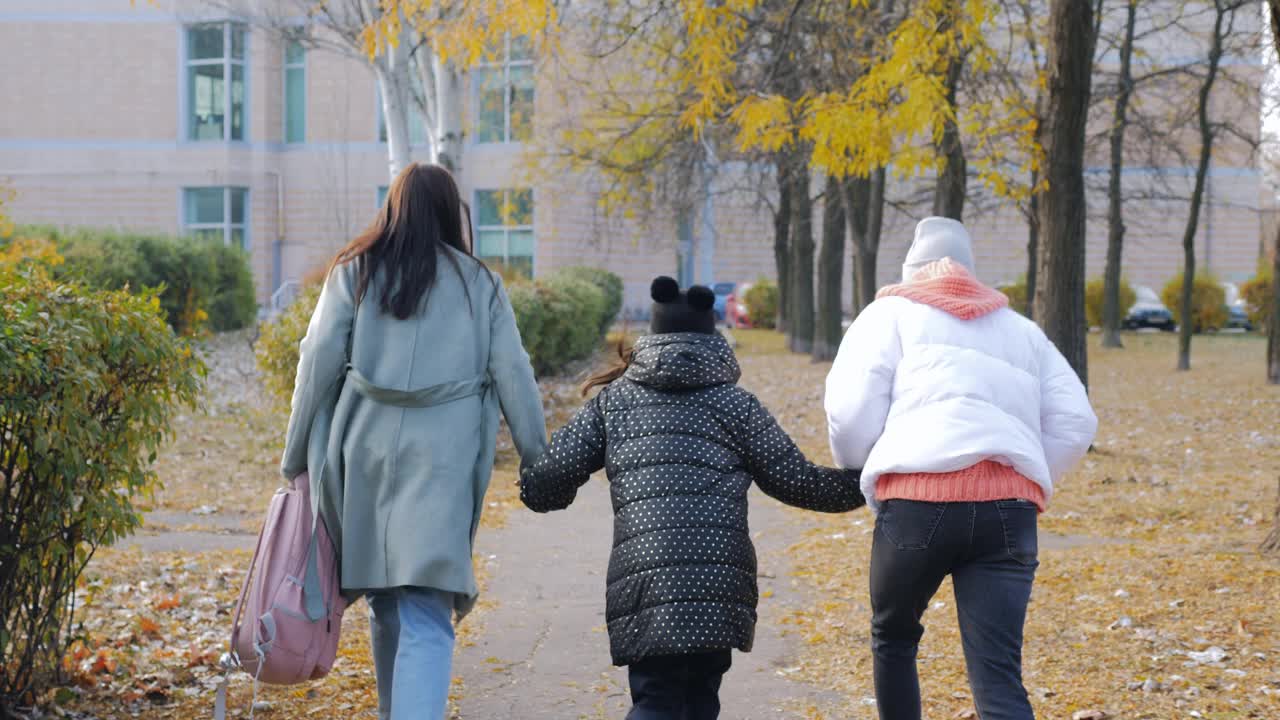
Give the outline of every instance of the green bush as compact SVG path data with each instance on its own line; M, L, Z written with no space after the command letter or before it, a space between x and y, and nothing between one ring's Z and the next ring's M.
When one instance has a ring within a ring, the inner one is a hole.
M1027 315L1027 285L1025 276L1014 283L1001 286L996 288L1008 298L1010 308L1023 315Z
M601 319L605 311L607 300L603 291L591 283L567 277L553 276L547 280L515 285L510 289L511 299L523 342L536 372L541 375L556 373L572 362L588 357L597 350L604 336Z
M1250 321L1259 332L1265 333L1269 324L1274 299L1273 272L1271 266L1264 263L1259 266L1258 274L1244 284L1241 288L1241 296L1245 302Z
M604 293L605 299L601 322L601 331L607 333L621 311L624 300L624 287L622 279L617 275L604 269L584 266L574 266L556 272L554 276L573 278L586 281L597 286Z
M1228 320L1228 312L1226 305L1225 290L1214 276L1199 272L1195 277L1192 290L1192 327L1195 332L1220 329L1225 326ZM1182 324L1181 296L1183 285L1183 275L1179 274L1165 285L1161 293L1161 300L1172 313L1176 323Z
M92 287L113 290L128 287L135 291L160 287L159 300L170 325L180 334L191 335L201 330L206 321L216 332L247 327L256 318L257 306L248 256L244 251L213 241L91 229L60 230L46 227L27 227L19 230L20 235L49 238L66 261L55 269L55 277L82 282Z
M524 345L538 374L555 374L571 362L588 357L598 349L605 335L603 318L610 307L605 292L592 283L563 274L555 274L546 280L514 282L507 288ZM255 348L256 360L268 392L287 404L293 392L300 345L319 297L321 285L307 285L299 295L281 314L263 324Z
M747 291L742 300L747 306L749 320L754 328L774 329L776 326L778 312L779 294L778 286L773 282L761 277Z
M1086 283L1085 298L1086 321L1089 327L1101 327L1103 323L1103 312L1105 301L1105 280L1101 278L1096 278ZM1119 320L1123 321L1126 314L1136 301L1136 293L1126 278L1121 278L1119 290Z
M293 394L301 343L319 298L322 285L312 284L305 286L288 306L277 316L261 325L259 336L254 346L256 362L262 374L265 387L271 395L286 404L290 402Z
M142 522L134 499L148 496L157 481L151 466L177 407L194 405L204 368L189 346L167 326L155 295L89 289L52 280L43 272L0 271L0 507L0 715L15 704L32 701L50 679L73 626L71 594L93 551L131 533Z

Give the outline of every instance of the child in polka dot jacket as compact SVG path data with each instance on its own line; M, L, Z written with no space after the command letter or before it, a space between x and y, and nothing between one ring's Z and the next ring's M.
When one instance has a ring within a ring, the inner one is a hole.
M606 612L613 663L628 666L633 704L628 720L716 718L719 712L718 688L734 649L751 650L758 597L755 553L748 529L747 492L753 480L766 493L789 505L825 512L845 512L865 505L857 472L818 467L808 461L757 398L735 385L741 374L734 353L715 327L712 291L697 285L682 293L673 279L659 276L652 284L653 309L650 335L641 338L623 364L588 381L587 388L605 385L564 428L555 433L545 455L522 472L521 499L538 513L566 508L592 473L604 467L609 478L615 519L613 547L607 575Z

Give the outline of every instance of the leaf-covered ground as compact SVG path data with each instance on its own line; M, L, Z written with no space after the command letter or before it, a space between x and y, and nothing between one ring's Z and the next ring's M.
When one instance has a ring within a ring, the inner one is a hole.
M1096 450L1062 486L1041 528L1068 538L1054 549L1044 548L1027 631L1026 674L1037 711L1044 718L1068 718L1079 710L1101 710L1121 718L1280 718L1280 563L1252 552L1270 523L1280 476L1280 392L1261 383L1264 342L1243 335L1196 338L1192 373L1173 372L1174 342L1167 336L1131 335L1123 352L1092 350L1092 394L1102 423ZM207 406L176 421L174 441L159 462L165 487L156 498L148 545L100 551L84 581L79 617L81 638L66 659L72 683L50 695L49 712L70 717L209 718L231 611L249 555L242 543L255 529L274 486L284 418L261 397L240 335L220 338L209 348L213 369ZM846 699L843 709L796 709L796 717L874 718L868 645L867 569L872 521L866 510L843 516L796 515L796 521L817 528L791 550L798 583L813 600L808 608L782 617L804 647L798 666L785 668L787 677L834 691ZM827 366L782 352L777 335L737 333L745 380L814 458L828 458L820 399ZM260 718L370 718L376 705L364 605L348 611L338 666L327 680L295 688L262 688ZM928 614L920 665L927 718L963 717L970 704L949 585L942 588ZM484 523L493 528L515 504L513 455L506 450L494 478ZM236 540L235 549L164 551L167 542L210 529ZM578 402L567 383L548 383L553 426ZM231 681L230 717L246 716L251 687L242 675ZM459 644L473 643L495 598L487 598L459 630ZM455 679L458 697L467 689Z
M1272 522L1280 476L1280 389L1262 384L1264 341L1245 336L1196 337L1191 373L1174 372L1174 338L1142 334L1126 336L1126 350L1090 349L1092 398L1101 421L1096 450L1062 485L1040 527L1068 538L1043 551L1027 629L1025 660L1026 681L1038 713L1044 718L1068 718L1083 710L1100 710L1118 718L1280 718L1280 560L1260 558L1254 550ZM866 511L817 520L821 527L791 550L800 576L812 590L813 606L786 619L806 647L798 676L846 696L847 706L827 717L875 718L869 651L868 563L873 520ZM828 365L809 365L783 354L758 354L743 360L749 381L817 457L825 456L819 393ZM927 614L919 664L927 718L963 717L972 706L964 670L950 584L945 584Z

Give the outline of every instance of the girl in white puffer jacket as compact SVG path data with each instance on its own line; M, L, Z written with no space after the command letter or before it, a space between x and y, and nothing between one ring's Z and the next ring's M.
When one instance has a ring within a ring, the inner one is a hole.
M825 401L832 451L839 466L862 469L862 489L877 518L871 560L872 639L877 700L881 720L919 720L921 711L915 661L924 609L947 574L953 579L965 655L977 712L985 720L1034 717L1021 680L1022 631L1037 561L1036 518L1050 500L1055 482L1082 458L1093 440L1098 422L1075 371L1036 325L1008 308L1006 296L976 281L969 235L961 223L945 218L927 218L919 224L904 267L902 284L884 288L848 330L828 378Z

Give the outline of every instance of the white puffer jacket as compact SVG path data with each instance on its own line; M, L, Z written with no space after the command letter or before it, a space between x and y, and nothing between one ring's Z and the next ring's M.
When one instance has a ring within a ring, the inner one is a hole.
M862 468L861 485L872 511L879 511L874 495L878 478L884 473L943 473L960 471L987 459L1008 465L1043 488L1047 502L1055 482L1082 458L1094 439L1098 422L1079 377L1037 325L1006 307L969 319L905 297L882 297L863 310L845 336L827 381L825 399L831 447L837 464L845 468Z

